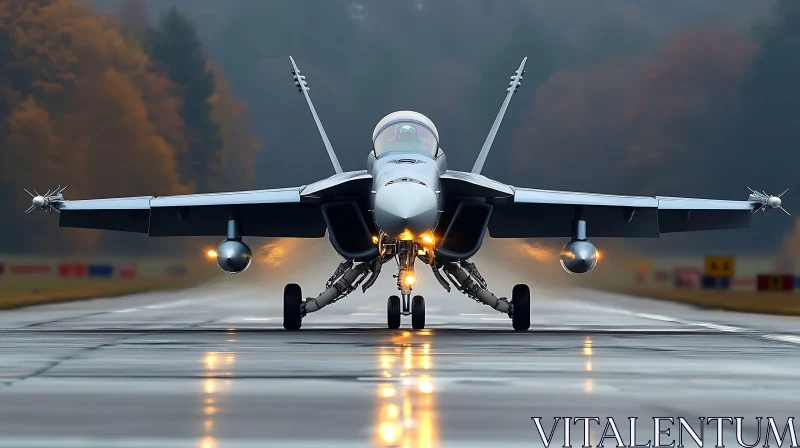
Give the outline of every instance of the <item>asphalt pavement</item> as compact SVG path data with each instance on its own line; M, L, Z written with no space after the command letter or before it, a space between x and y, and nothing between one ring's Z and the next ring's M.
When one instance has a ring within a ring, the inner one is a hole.
M305 318L300 332L285 332L281 325L281 278L261 284L239 284L233 279L193 289L35 307L0 313L0 447L26 448L163 447L426 447L543 446L531 417L543 417L548 432L555 416L614 418L620 423L635 415L644 421L642 440L652 439L651 417L745 416L745 438L756 438L755 416L791 417L800 405L800 331L798 319L701 310L683 305L585 290L532 285L532 326L529 332L513 332L508 318L455 292L447 293L421 276L420 289L427 298L427 329L410 330L410 318L404 318L401 330L386 330L386 296L392 293L392 278L388 275L365 294L358 293ZM510 290L502 271L486 278ZM582 428L574 425L571 444L581 446ZM591 428L593 447L602 428ZM562 446L559 429L553 446Z

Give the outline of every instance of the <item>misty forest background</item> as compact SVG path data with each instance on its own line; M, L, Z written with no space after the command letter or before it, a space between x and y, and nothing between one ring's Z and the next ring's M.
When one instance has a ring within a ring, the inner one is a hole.
M0 10L0 252L81 253L97 251L131 253L196 250L191 243L96 231L58 229L54 218L39 213L23 216L30 200L21 188L47 189L66 183L68 199L132 195L158 195L303 185L334 174L310 115L292 83L288 56L292 54L308 79L317 109L345 170L364 169L373 127L382 116L394 110L413 109L428 115L437 125L450 168L469 171L503 99L507 80L524 56L529 57L523 86L512 102L483 173L512 185L618 194L692 196L745 200L748 185L775 193L792 186L783 204L800 214L800 185L797 175L800 135L800 2L789 0L673 0L668 2L549 0L234 0L2 0ZM624 249L668 253L800 254L799 222L780 213L754 219L754 229L668 236L654 241L614 242Z

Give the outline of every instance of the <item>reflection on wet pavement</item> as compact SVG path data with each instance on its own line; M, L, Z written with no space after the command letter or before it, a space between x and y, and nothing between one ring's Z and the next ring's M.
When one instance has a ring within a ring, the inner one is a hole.
M591 337L587 336L586 337L583 344L583 354L586 358L585 367L586 372L590 372L593 370L591 356L592 358L593 352L592 341ZM591 374L587 373L584 385L584 392L587 394L591 394L594 389L594 380Z
M390 332L369 306L341 313L338 305L314 317L301 332L282 331L279 305L260 290L248 297L237 290L227 295L218 293L202 298L159 294L0 313L3 342L0 352L0 448L140 448L429 447L542 446L529 417L537 415L550 422L554 416L641 417L746 414L784 418L795 413L800 395L798 344L761 336L794 332L796 319L711 312L625 298L592 296L590 300L539 298L531 332L510 332L507 320L486 320L474 315L482 309L447 305L448 296L429 296L443 311L430 313L431 330ZM651 316L667 316L717 325L698 328ZM729 332L731 325L755 329L744 333ZM603 429L591 427L593 442ZM575 427L573 446L583 437ZM745 440L755 440L751 428Z
M200 439L199 448L218 448L218 439L215 435L215 418L225 417L221 415L229 404L229 399L227 395L232 385L232 379L223 379L233 375L233 370L236 360L236 353L229 348L222 352L206 352L203 358L204 371L207 378L202 381L202 392L200 407L200 417L202 421L202 435ZM236 342L234 329L230 327L227 331L227 343Z
M430 373L433 365L432 344L432 330L424 330L417 332L405 332L389 337L388 343L379 347L378 362L383 379L377 386L376 438L374 447L414 447L429 448L438 446L438 424L435 403L435 385Z

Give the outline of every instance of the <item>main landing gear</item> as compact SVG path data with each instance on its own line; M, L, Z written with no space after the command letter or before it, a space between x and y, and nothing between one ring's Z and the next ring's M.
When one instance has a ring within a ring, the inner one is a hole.
M283 321L285 330L300 330L302 319L302 310L303 302L301 289L299 285L295 284L287 284L284 289Z
M512 291L512 306L513 312L511 313L512 325L513 329L519 331L525 331L529 329L530 325L530 290L528 286L524 284L516 284Z
M411 325L413 329L424 329L426 324L425 307L425 299L420 295L411 296L412 288L416 280L414 273L414 259L418 258L432 267L433 273L438 282L449 292L452 286L474 300L509 316L515 331L527 331L530 327L530 290L527 285L519 284L512 289L511 299L496 296L487 289L487 284L473 263L464 260L460 261L442 262L433 258L428 251L419 248L415 243L402 241L393 243L390 249L374 260L356 264L350 260L342 261L326 284L326 289L316 297L303 299L300 286L296 284L287 284L284 290L283 326L287 330L299 330L303 319L308 313L315 312L349 294L363 283L362 292L374 284L383 264L395 257L398 261L397 284L401 294L389 296L387 303L387 325L389 329L400 329L402 316L411 316Z
M286 330L300 330L302 320L308 313L317 311L330 304L336 302L356 289L363 281L368 280L362 289L365 290L373 284L380 270L380 259L373 262L364 262L356 265L350 260L346 260L341 263L326 284L326 289L316 297L303 300L300 286L296 284L287 284L284 289L284 306L283 325Z
M474 264L465 260L457 262L443 262L436 261L431 264L435 277L446 290L450 292L450 285L447 280L461 292L480 303L487 305L500 312L508 315L511 319L514 330L525 331L530 328L530 290L527 285L519 284L513 287L511 301L504 297L497 297L487 289L488 285ZM438 271L444 271L444 276Z

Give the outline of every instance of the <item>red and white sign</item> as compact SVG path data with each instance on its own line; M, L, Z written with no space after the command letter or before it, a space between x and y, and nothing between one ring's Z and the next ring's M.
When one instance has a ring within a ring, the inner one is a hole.
M82 264L61 264L59 267L59 275L63 277L84 277L86 274L86 267Z
M673 275L675 282L675 286L681 288L691 288L695 286L702 274L702 269L693 267L675 267L673 271Z
M118 273L120 277L125 278L132 278L136 277L136 267L131 265L123 265L125 266L120 266L118 269Z

